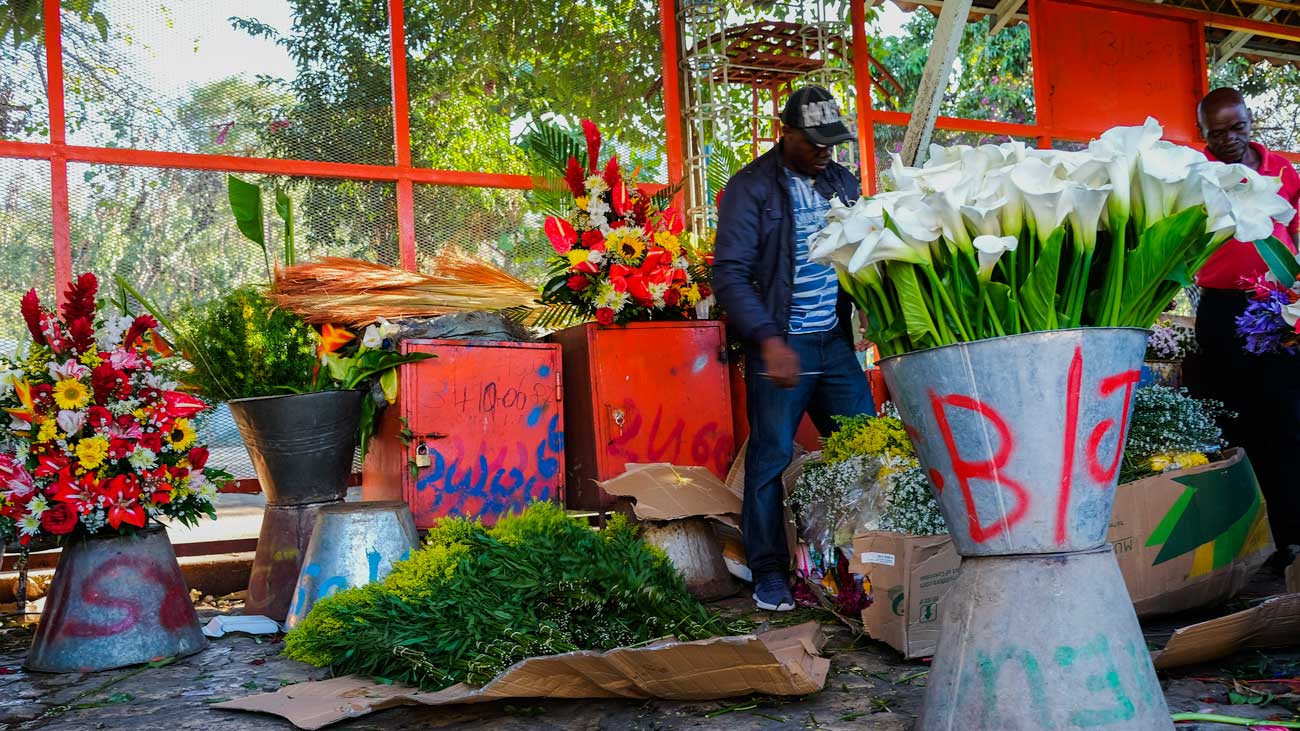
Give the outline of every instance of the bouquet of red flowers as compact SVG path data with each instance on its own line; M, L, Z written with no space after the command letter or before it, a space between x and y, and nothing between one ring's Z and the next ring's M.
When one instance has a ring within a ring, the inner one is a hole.
M639 320L680 320L693 318L697 303L711 296L707 276L712 257L708 244L685 232L681 213L669 207L661 208L622 174L616 154L600 167L601 134L590 120L581 121L587 145L586 168L574 157L570 157L563 178L574 199L572 208L562 216L549 216L543 228L554 250L552 277L543 289L542 303L571 305L583 316L606 325Z
M17 537L24 547L35 537L122 532L144 527L150 518L169 518L191 526L203 515L214 518L215 480L230 479L227 473L207 468L208 449L198 444L192 419L206 408L205 402L182 392L154 363L167 354L166 345L156 335L157 320L148 315L99 317L95 300L98 284L93 274L85 273L72 285L58 314L42 307L33 289L22 299L21 310L33 341L24 358L0 359L0 406L10 415L10 423L0 438L0 535Z

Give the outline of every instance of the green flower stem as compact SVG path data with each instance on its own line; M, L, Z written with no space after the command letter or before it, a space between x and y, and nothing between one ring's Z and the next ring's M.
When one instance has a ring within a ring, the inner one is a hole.
M1103 289L1102 308L1097 326L1115 326L1119 324L1124 271L1124 261L1126 250L1126 241L1127 225L1112 230L1111 253L1107 271L1106 281Z
M938 337L940 341L935 346L950 344L957 342L950 329L944 316L940 306L936 303L936 294L929 291L927 287L923 286L919 288L926 301L926 306L930 313L935 316L934 319L939 330ZM942 286L938 289L942 290Z
M1241 726L1274 726L1283 728L1300 729L1300 722L1288 721L1272 721L1214 714L1186 713L1178 713L1171 716L1173 722L1192 721L1200 721L1210 723L1216 723Z
M935 290L942 304L954 318L954 322L963 341L968 342L973 340L960 312L953 302L947 290L941 283L933 266L920 265ZM942 314L935 310L936 314ZM943 320L942 316L938 319Z
M988 314L989 320L992 326L994 333L998 336L1003 336L1007 335L993 307L986 289L982 291L982 296L984 307Z
M1078 327L1082 325L1082 316L1090 278L1091 266L1095 251L1095 246L1085 251L1082 266L1080 270L1078 279L1074 282L1070 300L1070 306L1067 312L1069 318L1068 327Z

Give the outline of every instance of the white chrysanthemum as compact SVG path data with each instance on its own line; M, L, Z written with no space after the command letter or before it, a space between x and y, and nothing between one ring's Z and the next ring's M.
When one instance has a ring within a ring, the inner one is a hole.
M152 468L156 465L156 453L146 448L139 447L129 456L128 461L135 470L144 470Z
M668 290L668 284L653 283L646 286L656 307L662 307L666 305L665 296Z
M630 299L630 295L626 292L619 292L615 291L612 285L607 282L601 284L596 299L596 306L599 308L608 308L617 313L625 306Z
M28 509L30 514L38 518L47 510L49 506L48 499L42 495L36 495L28 504Z
M609 190L609 186L600 175L591 175L586 178L584 182L584 186L589 195L593 197L597 196Z
M25 463L30 455L30 443L26 441L18 441L16 446L14 448L14 460L21 464Z
M39 516L30 513L23 516L18 522L20 529L21 535L34 537L41 531L41 524Z

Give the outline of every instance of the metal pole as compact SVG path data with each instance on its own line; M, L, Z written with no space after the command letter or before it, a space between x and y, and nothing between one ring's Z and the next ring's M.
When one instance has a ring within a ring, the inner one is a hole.
M865 27L865 11L864 0L851 0L851 13L854 85L856 93L856 108L861 184L864 195L874 192L876 177L876 168L874 134L874 126L872 120L871 81L868 57L869 53Z
M936 28L929 55L922 74L902 148L902 158L905 164L918 165L924 161L924 148L928 145L934 125L971 6L972 0L947 0L943 5Z
M682 124L678 48L678 32L675 0L660 0L660 26L662 46L662 54L666 152L668 184L674 184L683 178ZM674 197L674 204L680 208L684 200L680 192Z

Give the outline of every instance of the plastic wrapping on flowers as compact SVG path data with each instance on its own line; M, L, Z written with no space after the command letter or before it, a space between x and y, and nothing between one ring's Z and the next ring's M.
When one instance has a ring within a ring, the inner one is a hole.
M864 531L880 530L913 535L930 535L947 533L940 509L902 423L892 405L886 404L880 416L837 417L839 428L826 439L819 457L808 462L787 498L797 517L801 541L806 545L799 558L799 572L805 577L820 584L836 596L845 583L841 566L851 554L852 537Z
M166 366L171 352L153 330L159 325L152 316L106 316L97 312L97 279L87 272L71 284L59 314L42 307L33 289L22 300L21 311L33 341L24 355L13 360L0 358L0 404L11 418L0 442L0 532L26 546L36 538L132 532L153 519L168 519L192 526L203 516L215 518L216 482L231 478L223 471L207 468L208 448L197 444L192 419L207 407L203 401L179 391Z

